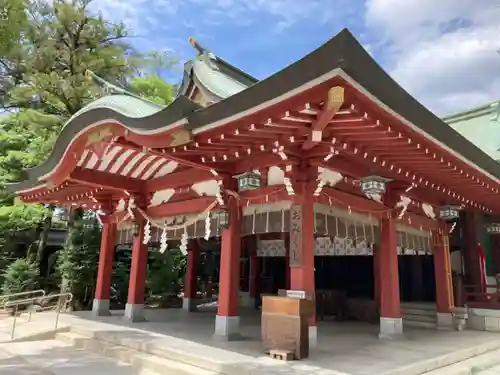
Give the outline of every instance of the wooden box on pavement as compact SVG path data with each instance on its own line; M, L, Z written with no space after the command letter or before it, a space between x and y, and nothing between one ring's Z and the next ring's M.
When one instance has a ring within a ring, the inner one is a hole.
M296 298L297 296L289 292L289 297L281 295L279 296L264 296L262 303L262 316L261 325L263 346L267 350L276 349L293 352L295 359L307 358L309 354L309 349L308 322L309 318L314 312L314 301L310 298Z

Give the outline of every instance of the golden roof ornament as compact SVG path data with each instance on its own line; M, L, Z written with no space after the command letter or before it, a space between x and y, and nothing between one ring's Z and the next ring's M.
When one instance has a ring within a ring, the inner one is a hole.
M213 70L219 70L217 65L214 62L217 58L213 53L208 50L204 48L192 37L191 36L188 40L192 47L194 47L197 51L198 52L197 59L204 62Z

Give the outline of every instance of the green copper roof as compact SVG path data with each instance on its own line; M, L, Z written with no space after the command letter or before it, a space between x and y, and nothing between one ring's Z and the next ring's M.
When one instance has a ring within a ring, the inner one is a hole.
M496 118L500 115L500 101L494 101L486 104L453 114L446 116L442 118L447 124L452 124L456 122L460 122L474 118L489 115Z
M499 116L500 112L500 102L496 101L485 105L468 110L443 118L451 127L495 160L500 160L500 120Z
M182 95L189 96L191 87L193 83L207 96L211 102L217 102L237 94L258 82L257 79L235 67L206 49L202 47L191 37L190 42L198 53L195 58L186 62L184 66L184 74L183 79L179 87L178 95Z
M77 113L70 118L68 122L84 113L93 109L104 108L110 109L130 118L138 118L150 116L160 111L166 107L164 106L132 96L120 94L121 95L108 95L100 98L90 103L77 112Z
M203 60L195 59L193 63L193 73L201 84L208 90L220 98L226 98L235 94L247 88L248 86L225 74L220 71L209 66Z

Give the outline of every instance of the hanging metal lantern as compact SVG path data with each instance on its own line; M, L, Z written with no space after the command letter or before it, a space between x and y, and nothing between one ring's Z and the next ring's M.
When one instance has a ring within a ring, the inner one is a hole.
M439 217L443 220L454 220L459 218L459 212L460 208L456 206L452 206L446 205L448 206L444 206L440 207L439 212Z
M236 176L238 183L238 189L241 193L241 191L254 190L259 189L261 186L261 175L257 173L253 172L247 172Z
M224 209L218 212L218 224L220 228L220 229L224 230L229 228L230 222L230 218L229 211Z
M486 229L487 233L492 234L500 234L500 223L489 223L487 224L486 225Z
M386 184L392 180L390 179L376 175L372 175L364 178L360 180L360 187L362 192L366 195L376 194L381 195L385 194L386 188Z

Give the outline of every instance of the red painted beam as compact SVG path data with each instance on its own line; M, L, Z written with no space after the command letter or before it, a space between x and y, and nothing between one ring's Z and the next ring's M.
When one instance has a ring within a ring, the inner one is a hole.
M241 197L239 204L241 207L245 207L249 205L260 205L268 203L273 203L283 201L294 201L295 196L290 196L283 187L282 189L277 189L268 195L257 195L250 198L246 197Z
M153 218L158 218L192 214L201 213L211 204L216 200L212 197L203 197L185 201L167 203L152 207L147 208L146 213ZM112 222L121 222L128 214L127 210L120 212L116 212L111 215L109 215Z
M300 165L300 160L294 157L288 156L288 159L284 160L278 155L276 154L263 153L263 154L256 156L249 156L238 161L233 164L232 170L237 174L247 172L256 169L264 169L273 166Z
M194 184L202 181L213 180L218 180L224 177L223 175L215 175L209 171L205 170L192 169L188 169L183 171L172 173L166 175L146 182L146 191L149 192L155 192L155 191L173 188L176 188L180 186L190 186Z
M203 197L194 199L190 200L168 203L148 208L147 213L152 217L167 217L187 214L191 214L200 213L204 211L211 204L215 201L215 197Z
M312 124L311 131L306 141L301 148L304 150L308 150L312 148L321 141L322 135L323 130L329 123L333 118L342 105L344 101L344 88L340 86L335 86L328 91L327 99L325 101L325 105L323 109L317 114L316 121ZM314 139L319 136L320 139Z
M322 189L326 194L332 198L332 203L336 205L340 205L347 209L350 207L352 211L357 211L361 213L370 213L375 216L388 212L389 208L385 207L384 205L377 202L344 192L334 188L329 188L327 187ZM328 201L328 197L324 195L320 195L320 197L326 197L320 199L324 201L324 202Z
M278 185L274 186L270 186L259 188L261 189L245 191L240 193L240 197L242 200L246 200L251 201L260 197L265 200L265 196L270 196L274 194L276 194L281 191L284 191L285 189L284 185Z
M122 176L99 171L80 168L76 168L71 174L69 179L71 182L90 187L100 187L106 189L134 192L139 193L145 191L145 184L143 181Z
M400 208L394 208L392 209L372 200L367 199L340 191L340 190L332 188L326 188L322 189L332 198L332 204L340 207L344 209L350 209L354 212L357 212L379 217L387 214L392 211L392 215L396 215L400 212ZM419 215L409 212L407 212L399 222L405 225L417 228L435 229L439 226L438 221ZM321 195L317 199L322 203L330 203L325 195Z

